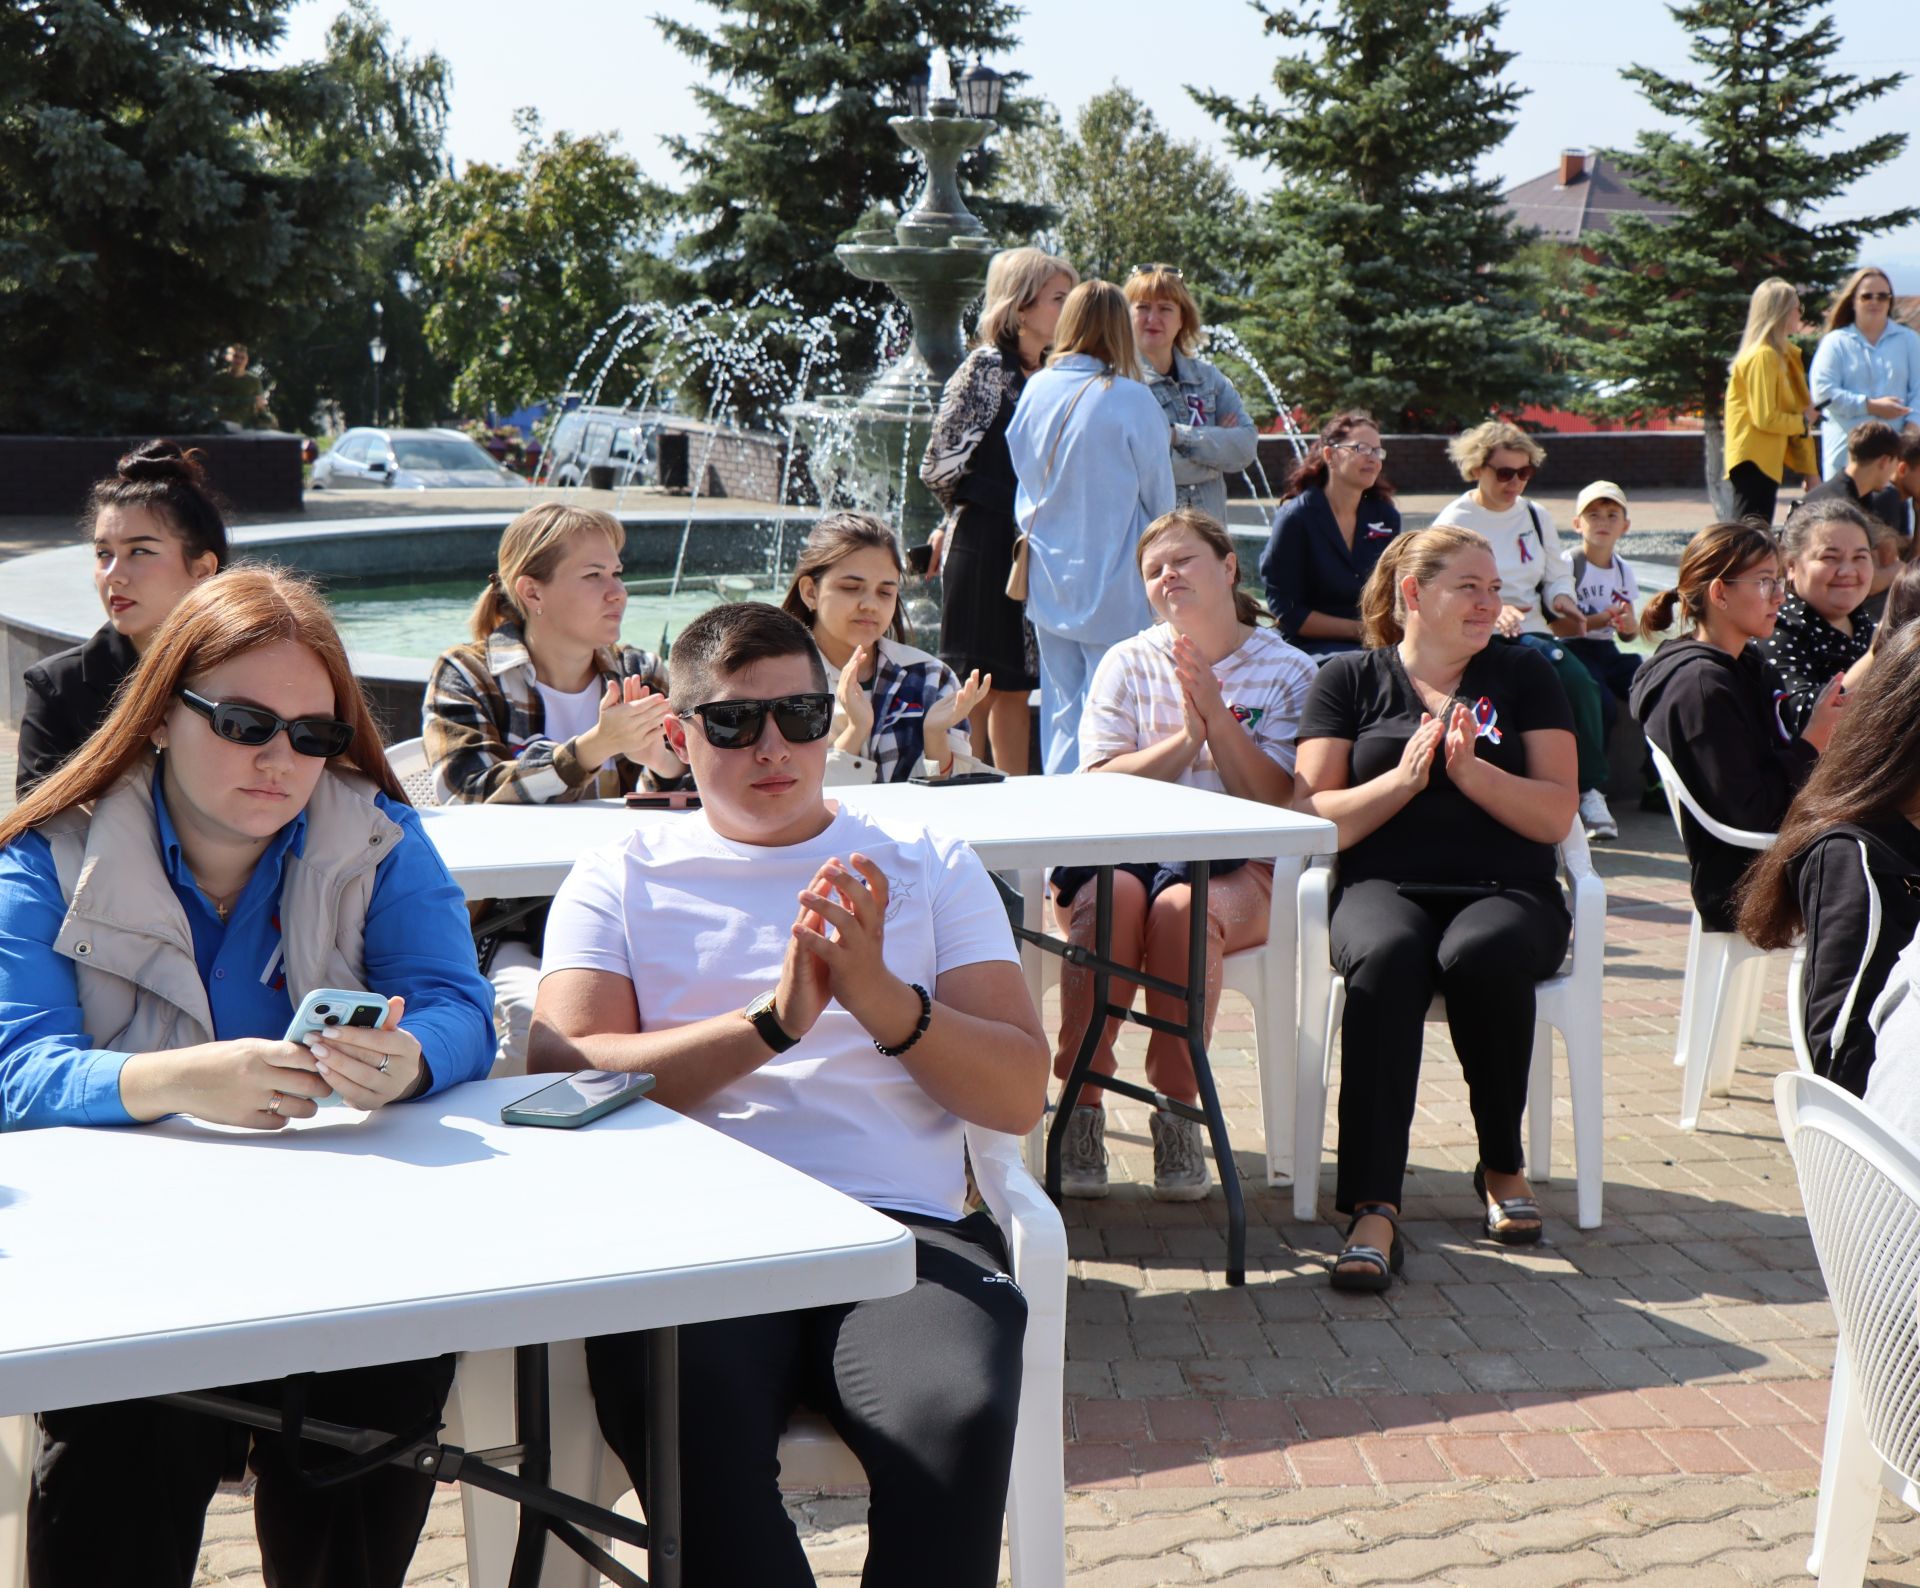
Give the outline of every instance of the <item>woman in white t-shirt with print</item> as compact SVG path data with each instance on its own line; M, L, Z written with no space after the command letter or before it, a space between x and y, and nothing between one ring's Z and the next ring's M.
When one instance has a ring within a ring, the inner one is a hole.
M1239 564L1226 530L1202 511L1182 507L1153 521L1137 543L1137 561L1158 625L1110 648L1096 669L1078 731L1082 772L1125 772L1282 805L1291 801L1295 727L1315 676L1315 664L1271 627L1257 626L1264 610L1238 586ZM1181 983L1187 971L1191 896L1183 864L1119 866L1114 875L1112 957L1163 979ZM1208 889L1207 1023L1212 1027L1224 954L1265 942L1273 884L1271 862L1214 865ZM1161 1108L1151 1117L1157 1200L1193 1200L1205 1196L1209 1182L1199 1124ZM1068 1196L1099 1197L1107 1191L1101 1089L1089 1084L1070 1122L1062 1159L1062 1189ZM1145 1068L1150 1086L1175 1102L1196 1104L1198 1088L1185 1040L1156 1031L1150 1039ZM1055 1060L1056 1077L1068 1075L1092 1013L1092 977L1071 964L1063 971L1061 1032ZM1059 868L1053 875L1059 913L1068 917L1069 939L1086 947L1094 941L1096 891L1088 868ZM1092 1063L1095 1075L1113 1075L1117 1020L1109 1020ZM1185 1001L1149 990L1148 1013L1184 1023ZM1116 980L1113 1001L1126 1004L1133 988Z

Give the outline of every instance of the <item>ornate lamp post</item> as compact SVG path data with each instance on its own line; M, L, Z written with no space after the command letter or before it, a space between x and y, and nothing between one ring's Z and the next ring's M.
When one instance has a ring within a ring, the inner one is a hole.
M376 333L367 345L373 368L374 384L373 420L376 425L380 423L381 407L381 378L387 347L379 332L382 322L382 305L376 300L373 305L376 321Z

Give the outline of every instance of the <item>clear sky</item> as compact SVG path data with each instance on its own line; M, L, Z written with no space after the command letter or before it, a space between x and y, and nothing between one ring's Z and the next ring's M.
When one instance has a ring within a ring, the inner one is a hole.
M616 6L604 0L547 0L537 6L500 0L375 0L382 13L415 50L436 49L453 68L450 150L457 162L511 160L515 142L510 116L521 105L538 109L549 128L617 134L651 176L671 182L677 173L658 142L664 133L697 134L704 126L689 93L698 76L694 64L664 44L651 19L658 13L700 23L714 14L698 0L649 0ZM1270 68L1280 42L1266 36L1257 13L1241 0L1193 0L1179 8L1154 0L1027 0L1019 47L995 67L1030 73L1030 89L1070 112L1116 80L1135 91L1175 135L1200 141L1221 153L1217 126L1185 94L1186 84L1248 98L1271 94ZM1683 75L1689 68L1686 37L1659 0L1510 0L1500 40L1519 54L1509 76L1529 89L1511 136L1486 162L1488 173L1509 185L1550 170L1564 147L1629 146L1637 132L1658 120L1618 70L1633 62ZM1856 75L1920 70L1920 37L1896 24L1902 7L1879 0L1834 0L1830 7L1845 41L1839 60ZM1815 215L1865 214L1912 202L1920 191L1920 145L1843 195L1817 195ZM1891 129L1920 131L1920 77L1912 77L1843 129L1850 140ZM317 57L339 0L299 0L280 55L291 60ZM1903 273L1902 291L1920 291L1920 225L1868 245L1868 255ZM1271 175L1255 164L1232 162L1240 183L1257 194L1271 184Z

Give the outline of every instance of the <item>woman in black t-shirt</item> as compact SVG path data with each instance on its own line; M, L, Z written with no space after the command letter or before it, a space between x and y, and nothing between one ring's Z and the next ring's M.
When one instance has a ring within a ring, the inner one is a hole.
M1300 724L1296 784L1300 807L1337 824L1341 870L1330 923L1333 965L1346 980L1336 1206L1352 1216L1346 1247L1330 1271L1336 1289L1384 1290L1403 1261L1398 1221L1427 1009L1436 990L1446 996L1449 1027L1469 1088L1481 1162L1475 1176L1488 1234L1508 1245L1538 1242L1542 1219L1523 1172L1520 1126L1531 1064L1536 982L1554 974L1570 937L1570 921L1555 873L1555 847L1574 823L1578 797L1572 718L1551 666L1530 648L1488 645L1501 604L1501 585L1489 543L1475 531L1445 526L1393 539L1361 594L1365 650L1330 658L1320 672Z

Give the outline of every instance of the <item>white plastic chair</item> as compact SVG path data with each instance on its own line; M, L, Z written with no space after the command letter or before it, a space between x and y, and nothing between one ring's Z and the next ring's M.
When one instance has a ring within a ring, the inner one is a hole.
M1263 943L1223 956L1222 989L1246 997L1253 1011L1264 1130L1267 1182L1269 1186L1284 1184L1292 1177L1295 1089L1292 1074L1271 1034L1287 1023L1279 1005L1284 993L1291 991L1295 970L1293 957L1281 955L1277 946L1282 934L1275 931L1293 907L1292 890L1298 886L1298 859L1284 858L1275 861L1275 882L1267 938ZM1063 963L1058 956L1023 946L1023 967L1036 1009L1044 1010L1044 993L1060 981ZM1025 925L1036 930L1043 926L1044 872L1021 872L1021 890L1027 902ZM1028 1138L1025 1160L1037 1177L1044 1172L1045 1119Z
M1756 1031L1764 989L1766 963L1775 951L1759 949L1737 933L1706 932L1697 910L1692 911L1674 1064L1684 1069L1679 1126L1694 1131L1705 1096L1728 1094L1740 1046ZM1775 834L1732 828L1708 814L1680 778L1667 755L1649 737L1647 744L1664 788L1675 826L1684 843L1683 808L1709 835L1731 846L1758 852L1771 847ZM1801 983L1805 950L1790 950L1787 1003L1796 1054L1803 1069L1810 1069L1801 1008Z
M1021 1398L1006 1508L1013 1588L1062 1588L1065 1578L1064 1452L1062 1422L1067 1261L1066 1235L1060 1215L1022 1163L1020 1139L969 1125L966 1134L976 1185L1008 1239L1015 1278L1028 1301ZM611 1508L633 1509L627 1473L602 1438L587 1379L584 1345L572 1341L550 1349L551 1486ZM513 1353L509 1350L462 1355L447 1413L448 1441L473 1450L513 1442ZM823 1417L803 1412L789 1425L778 1453L783 1480L796 1487L839 1487L865 1484L865 1472ZM517 1534L517 1511L510 1503L483 1491L465 1487L463 1497L470 1588L502 1588L507 1579ZM548 1539L544 1588L593 1588L600 1576L562 1544ZM643 1567L641 1553L618 1544L615 1555Z
M1920 1149L1880 1122L1858 1098L1821 1077L1788 1071L1775 1079L1775 1107L1796 1167L1812 1240L1837 1318L1839 1337L1832 1378L1813 1544L1807 1568L1824 1588L1856 1588L1864 1579L1881 1491L1891 1492L1910 1508L1920 1509L1920 1249Z
M0 1588L25 1588L26 1511L31 1481L31 1466L36 1446L36 1429L31 1416L0 1417Z
M416 737L386 746L386 754L389 765L405 791L410 802L417 807L431 806L439 803L434 790L434 781L430 763L426 755L422 738Z
M1529 1172L1541 1182L1552 1178L1552 1032L1559 1030L1566 1050L1575 1139L1578 1226L1596 1228L1602 1221L1604 1166L1602 1011L1606 896L1604 886L1593 867L1583 827L1577 817L1559 850L1572 895L1572 953L1567 968L1537 985L1535 1034L1529 1088ZM1296 1220L1308 1223L1317 1217L1322 1143L1333 1049L1346 999L1345 979L1331 968L1329 918L1334 875L1331 864L1319 863L1308 869L1298 889L1301 989L1295 1110L1294 1209ZM1435 995L1427 1020L1445 1019L1444 999Z

